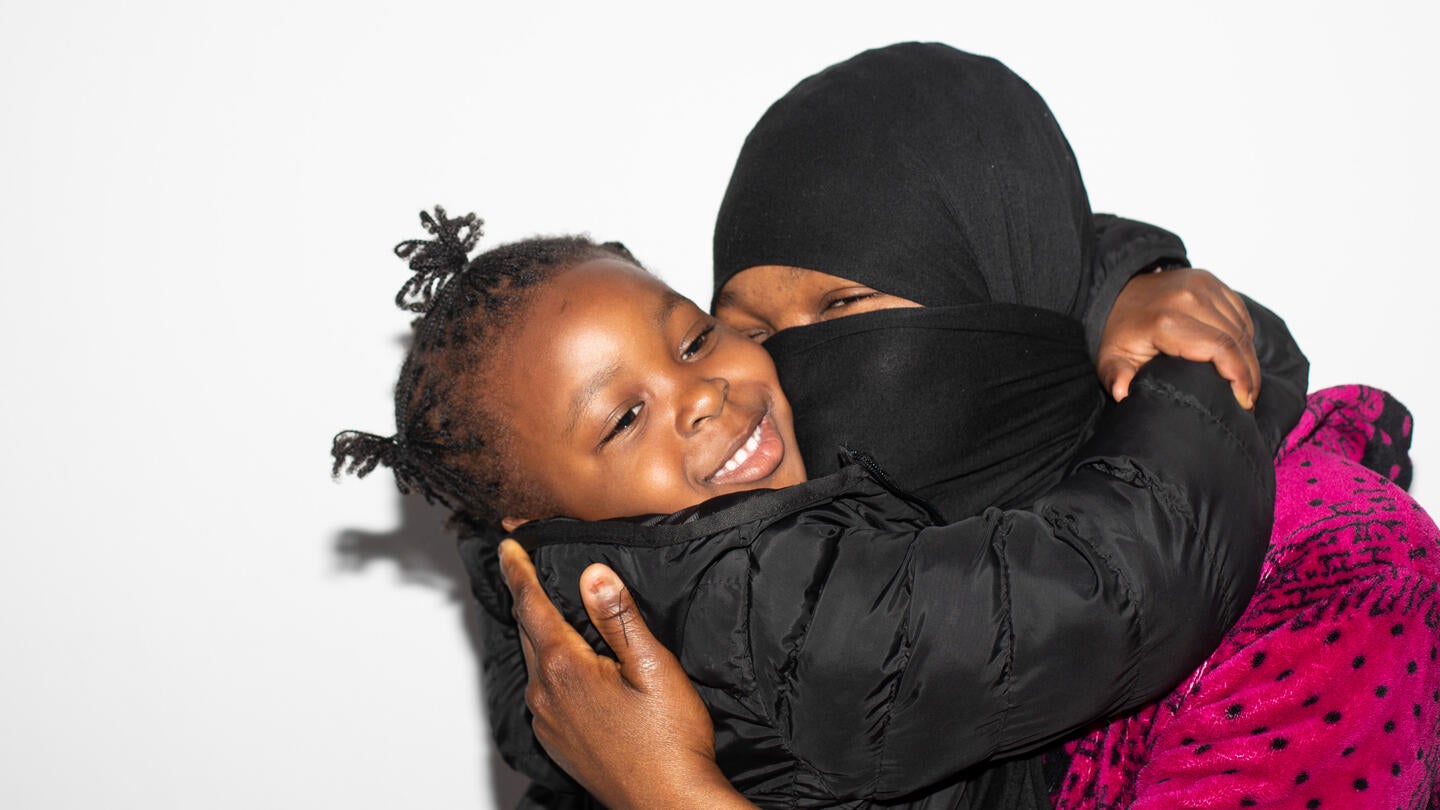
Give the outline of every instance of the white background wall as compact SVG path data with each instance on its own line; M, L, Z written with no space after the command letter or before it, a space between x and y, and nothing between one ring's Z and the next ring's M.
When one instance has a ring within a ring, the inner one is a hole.
M338 428L392 429L389 395L406 321L388 302L406 274L389 247L418 233L416 212L437 202L488 217L489 240L579 229L624 242L683 291L705 298L712 217L743 135L766 106L800 78L871 45L930 38L1004 59L1048 98L1079 156L1095 206L1168 225L1188 239L1193 259L1284 314L1312 359L1315 386L1360 380L1391 389L1417 414L1417 498L1440 510L1440 386L1435 382L1437 234L1437 9L1432 3L1126 3L777 3L674 4L417 2L0 2L0 380L0 529L8 559L0 572L0 803L8 808L506 807L516 795L483 734L475 662L453 550L432 511L401 502L386 474L337 486L328 479L328 440Z

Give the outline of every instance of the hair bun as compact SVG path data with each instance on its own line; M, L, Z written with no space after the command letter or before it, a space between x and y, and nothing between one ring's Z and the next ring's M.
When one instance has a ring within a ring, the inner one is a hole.
M422 211L420 217L423 227L435 238L407 240L396 245L394 251L397 256L408 261L408 266L415 273L401 288L395 298L396 305L402 309L423 314L429 311L439 290L454 276L466 268L470 255L482 233L483 220L471 212L457 218L449 218L442 206L436 205L433 217L430 212Z
M353 430L339 432L332 440L332 475L338 477L342 471L362 478L381 465L395 469L399 464L403 450L396 437L382 437L374 434Z

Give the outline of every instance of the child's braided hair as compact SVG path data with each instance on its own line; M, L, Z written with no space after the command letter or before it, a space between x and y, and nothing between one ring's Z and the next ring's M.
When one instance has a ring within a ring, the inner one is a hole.
M598 244L583 236L542 237L501 245L470 259L484 222L472 213L453 219L438 205L433 213L421 212L421 223L433 238L402 241L394 250L414 273L396 295L396 306L421 315L414 320L411 344L395 390L396 433L391 437L346 430L333 437L333 475L345 472L362 477L382 465L390 468L402 493L417 491L429 501L449 507L462 527L494 528L504 514L543 514L549 499L529 486L506 459L507 426L488 403L486 377L492 363L505 346L505 328L537 287L572 265L599 258L619 259L640 265L620 242Z

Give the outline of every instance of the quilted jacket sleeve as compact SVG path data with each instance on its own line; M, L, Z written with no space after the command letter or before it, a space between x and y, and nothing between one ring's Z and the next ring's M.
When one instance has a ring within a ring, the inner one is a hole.
M1272 455L1277 452L1283 439L1297 423L1305 409L1308 390L1309 362L1282 319L1266 307L1241 294L1255 328L1255 344L1262 375L1260 394L1256 402L1255 416L1266 445Z
M1184 244L1178 235L1157 226L1108 214L1094 214L1094 253L1091 264L1091 275L1086 293L1077 303L1077 311L1065 313L1081 320L1085 330L1087 345L1093 358L1097 351L1101 335L1113 304L1126 283L1140 272L1158 266L1168 268L1190 266Z
M797 792L815 801L900 797L947 779L982 760L1037 750L1097 719L1125 713L1162 696L1212 651L1253 593L1273 513L1273 470L1253 418L1241 410L1210 367L1162 357L1141 371L1129 399L1112 409L1064 482L1027 512L992 510L968 521L911 532L836 533L834 542L807 551L778 537L757 554L756 613L784 617L784 627L755 622L755 644L761 703L771 706L793 752L803 762ZM790 589L802 612L764 608L785 597L775 589Z
M1094 214L1094 252L1088 289L1076 304L1077 311L1066 313L1081 320L1092 358L1098 350L1100 338L1114 302L1123 288L1136 274L1153 267L1173 268L1190 266L1185 247L1178 235L1157 226L1108 214ZM1308 361L1282 319L1269 309L1242 294L1255 328L1255 344L1262 375L1261 395L1257 403L1257 415L1264 438L1273 455L1287 432L1296 424L1304 407L1308 386Z
M501 583L495 552L497 539L463 535L458 542L458 551L469 574L480 646L481 681L486 715L497 752L506 765L532 781L516 809L543 808L558 810L599 807L576 782L548 757L531 731L529 711L525 703L527 675L516 624L510 614L510 596Z

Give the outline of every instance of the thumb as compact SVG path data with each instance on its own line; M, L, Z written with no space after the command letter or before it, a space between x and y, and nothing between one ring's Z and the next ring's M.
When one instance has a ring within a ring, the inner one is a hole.
M1110 394L1113 400L1117 402L1124 400L1128 396L1130 384L1137 372L1140 364L1134 360L1119 354L1112 354L1099 360L1097 364L1097 373L1104 387Z
M643 690L655 685L662 658L669 656L668 650L651 634L633 598L616 573L606 565L597 563L589 566L581 576L580 588L583 601L591 621L614 653L619 664L622 677L634 686Z

